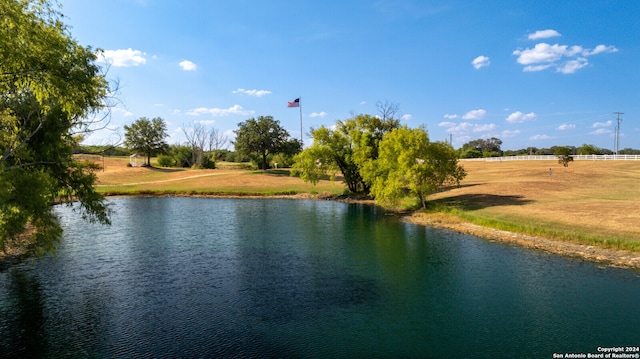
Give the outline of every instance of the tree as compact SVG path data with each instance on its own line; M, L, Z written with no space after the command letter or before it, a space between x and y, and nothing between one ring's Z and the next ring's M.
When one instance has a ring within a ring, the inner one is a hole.
M576 151L578 155L600 155L607 154L607 152L611 152L604 149L598 147L592 144L583 144L583 145L577 148Z
M215 168L215 163L218 157L219 152L225 147L228 140L226 136L214 128L208 129L200 123L193 123L188 126L183 126L183 132L187 140L186 144L190 149L191 156L187 159L188 167L205 168Z
M324 125L319 128L310 130L313 138L313 145L303 150L302 152L295 156L292 174L298 175L306 182L310 182L315 184L324 176L329 175L333 180L339 171L343 174L344 181L350 191L354 193L363 192L366 187L359 172L359 168L353 160L353 143L351 138L345 133L339 129L331 130Z
M572 153L570 148L561 146L557 146L554 150L554 155L558 157L558 163L563 165L564 167L568 167L569 163L573 161L573 156L571 155Z
M183 125L182 129L185 136L187 140L187 144L191 149L190 167L193 166L198 168L202 167L203 161L205 154L205 146L207 139L208 132L202 124L194 123L190 126L185 126Z
M238 129L234 131L236 134L236 139L234 143L235 149L242 156L254 156L258 157L261 163L261 169L266 170L268 166L268 156L282 151L283 146L288 140L289 134L285 129L281 127L279 121L274 120L272 116L259 116L257 120L252 118L238 124Z
M82 46L72 39L65 25L59 20L60 16L48 0L5 0L0 3L0 37L2 41L0 52L0 249L5 250L19 238L26 240L27 250L40 254L54 250L62 231L51 205L56 201L64 203L77 202L82 218L108 224L110 211L102 196L95 191L95 170L99 167L92 163L82 163L75 160L72 152L79 134L90 131L96 115L106 108L110 93L109 86L96 63L96 55L91 48Z
M383 101L385 102L379 101L375 104L378 111L380 117L383 122L393 120L395 119L395 116L400 110L399 104L391 102L388 100Z
M125 125L124 127L126 131L124 145L130 149L136 151L141 152L147 156L147 165L150 166L151 164L150 160L152 155L165 151L169 147L165 140L168 135L166 124L162 118L157 117L151 120L147 119L145 116L135 121L131 126Z
M302 179L308 182L316 183L322 176L329 175L335 178L336 172L341 172L348 189L354 193L369 193L369 187L362 177L360 170L363 164L378 157L379 144L383 136L399 126L399 121L391 117L392 113L387 111L386 117L381 117L361 114L347 120L336 122L335 131L323 126L311 131L314 142L312 146L306 149L296 157L296 162L293 167L294 173L299 174Z
M640 155L640 150L631 148L625 148L621 150L620 149L619 154L624 155Z
M165 167L176 167L187 168L193 166L192 160L193 156L191 147L184 145L179 145L175 144L169 146L165 152L157 156L157 161L160 166Z
M371 184L371 193L380 203L394 205L407 194L417 196L423 208L426 208L426 197L445 185L458 184L467 174L458 164L457 152L447 142L430 142L425 128L410 129L404 126L385 135L380 144L379 156L376 160L369 162L363 167L362 173L364 180Z
M220 156L221 151L226 150L228 145L228 139L226 135L215 128L211 128L207 133L208 145L208 151L210 152L213 162L217 161Z
M487 139L477 139L466 143L462 146L461 151L461 157L465 158L492 157L499 156L502 154L501 147L503 141L495 137Z

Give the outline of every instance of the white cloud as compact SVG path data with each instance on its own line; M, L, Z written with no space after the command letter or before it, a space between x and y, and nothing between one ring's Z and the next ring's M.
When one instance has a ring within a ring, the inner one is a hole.
M131 112L123 108L118 107L114 107L112 108L111 109L112 113L116 113L121 115L125 117L132 117L134 114Z
M574 73L578 70L588 65L588 62L586 58L579 58L577 59L568 61L558 68L557 71L562 73L565 74L569 74Z
M520 123L535 120L537 116L536 115L536 114L532 112L527 114L525 114L519 111L516 111L508 116L506 119L506 122L511 123Z
M559 44L550 45L546 43L540 43L535 45L535 47L531 49L528 48L524 50L515 50L512 55L518 55L517 62L523 65L554 62L560 60L568 51L566 45L557 45Z
M552 138L553 137L544 134L542 135L535 135L530 137L529 139L532 140L547 140Z
M486 132L494 130L498 127L494 124L475 124L467 122L463 122L459 124L445 123L441 123L440 125L450 124L453 126L444 126L449 127L447 132L452 133L458 135L468 134L472 132Z
M618 51L618 49L616 47L612 46L598 45L592 50L588 52L588 55L593 55L601 53L613 53Z
M361 100L360 105L364 105L368 102L365 101L362 101Z
M103 63L107 63L113 66L118 67L129 67L142 65L146 63L145 54L139 50L134 50L130 48L129 49L109 50L105 50L97 54L97 62Z
M454 119L458 118L458 115L456 114L446 114L445 113L444 118L450 119Z
M408 114L404 114L406 115L401 116L400 120L411 120L413 118L412 115Z
M574 124L561 124L561 125L557 127L557 130L563 131L568 130L575 129L576 127L576 125Z
M558 72L565 74L569 74L573 73L589 64L587 57L602 53L611 53L619 51L614 46L598 45L593 50L584 48L576 45L572 46L556 44L552 45L545 43L538 43L533 48L529 48L522 50L515 50L512 54L518 56L517 62L525 66L522 71L529 72L541 71L552 67L556 67Z
M475 125L473 129L473 132L486 132L491 131L496 129L498 127L494 124L486 124L484 125Z
M241 94L247 94L245 95L260 97L271 94L273 92L266 90L257 90L255 89L249 90L241 88L237 88L239 89L233 91L234 94L238 93Z
M614 123L610 120L606 122L595 122L591 127L593 128L597 128L608 127L612 125Z
M216 121L214 120L198 120L200 121L196 121L196 122L201 124L204 125L212 125L216 123Z
M590 134L597 135L608 134L612 132L612 131L605 128L600 128L592 132L590 132Z
M441 127L452 127L456 126L456 123L450 122L444 121L446 122L442 122L438 123L438 126Z
M468 112L464 115L463 114L462 119L471 120L478 120L483 119L486 115L486 110L482 109L478 109L476 110L472 110Z
M528 39L530 40L534 40L546 38L556 37L561 36L561 34L555 30L549 29L545 30L540 30L528 35Z
M555 66L552 64L549 64L545 65L532 65L524 67L523 70L525 72L535 72L544 70L553 66Z
M490 65L490 58L482 55L477 57L471 62L473 66L475 69L479 69Z
M473 129L474 125L468 122L463 122L449 128L448 132L456 134L467 133L473 131Z
M241 115L245 116L254 114L256 112L252 110L246 110L241 106L237 104L227 109L221 108L207 108L203 107L192 110L185 113L188 115L194 116L205 115L211 115L217 117L225 116L230 115Z
M506 130L502 131L502 137L505 138L511 138L517 136L522 131L518 130Z
M329 114L323 111L321 112L314 112L309 115L309 117L314 118L318 117L322 118L328 115Z
M197 65L194 63L188 60L184 60L180 62L179 65L184 71L194 71L197 69Z

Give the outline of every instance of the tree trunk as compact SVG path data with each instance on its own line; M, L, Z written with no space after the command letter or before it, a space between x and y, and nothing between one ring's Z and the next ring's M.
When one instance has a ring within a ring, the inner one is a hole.
M418 194L420 202L422 206L422 209L426 209L426 201L425 197L422 192L419 192Z

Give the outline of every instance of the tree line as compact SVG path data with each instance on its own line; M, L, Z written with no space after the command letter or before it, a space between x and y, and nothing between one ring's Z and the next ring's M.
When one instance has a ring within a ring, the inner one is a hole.
M425 127L411 128L400 125L400 121L394 117L399 105L388 102L378 104L379 115L360 114L346 120L340 120L331 128L324 126L310 130L314 144L303 150L301 141L291 137L278 121L269 116L259 116L239 123L235 131L236 139L232 142L238 155L251 160L264 170L271 168L270 163L279 163L283 166L292 165L291 173L305 181L315 184L322 178L335 178L340 175L350 193L372 196L382 204L396 205L405 198L414 196L424 208L428 195L446 185L459 184L466 174L463 168L458 165L458 153L448 142L431 142ZM219 149L214 144L222 143L217 131L198 126L185 130L188 145L169 147L164 140L167 136L164 121L158 118L151 120L141 118L126 128L125 145L133 150L143 152L147 157L147 164L154 153L165 153L158 156L160 165L175 165L176 163L164 160L169 156L174 159L180 158L187 163L199 163L199 168L204 162L198 162L198 158L206 159L214 169ZM192 162L185 160L191 156ZM209 144L206 151L207 138Z
M498 138L492 137L487 139L476 139L463 144L459 150L461 158L484 158L489 157L512 156L541 155L554 155L559 151L563 153L568 153L568 155L611 155L615 153L608 149L598 147L592 144L584 144L580 146L554 146L547 148L528 147L516 150L501 150L502 141ZM640 154L640 150L631 148L626 148L619 151L618 154L627 155L636 155Z

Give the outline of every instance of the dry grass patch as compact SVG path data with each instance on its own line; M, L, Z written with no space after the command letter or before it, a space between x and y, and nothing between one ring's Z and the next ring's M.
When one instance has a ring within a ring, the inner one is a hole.
M469 174L462 187L435 194L431 199L437 205L457 208L469 218L498 222L537 229L541 232L556 233L568 240L596 237L637 241L640 247L640 212L637 205L640 201L640 161L575 161L565 168L551 161L461 162ZM551 167L553 176L548 176Z
M221 169L205 170L166 168L139 168L127 167L128 159L120 158L111 158L106 160L105 171L98 173L98 187L101 192L111 194L155 193L162 194L281 194L312 193L343 194L345 187L340 181L321 181L315 186L304 182L299 178L290 176L289 171L285 169L264 171L245 170L232 164L221 166Z

